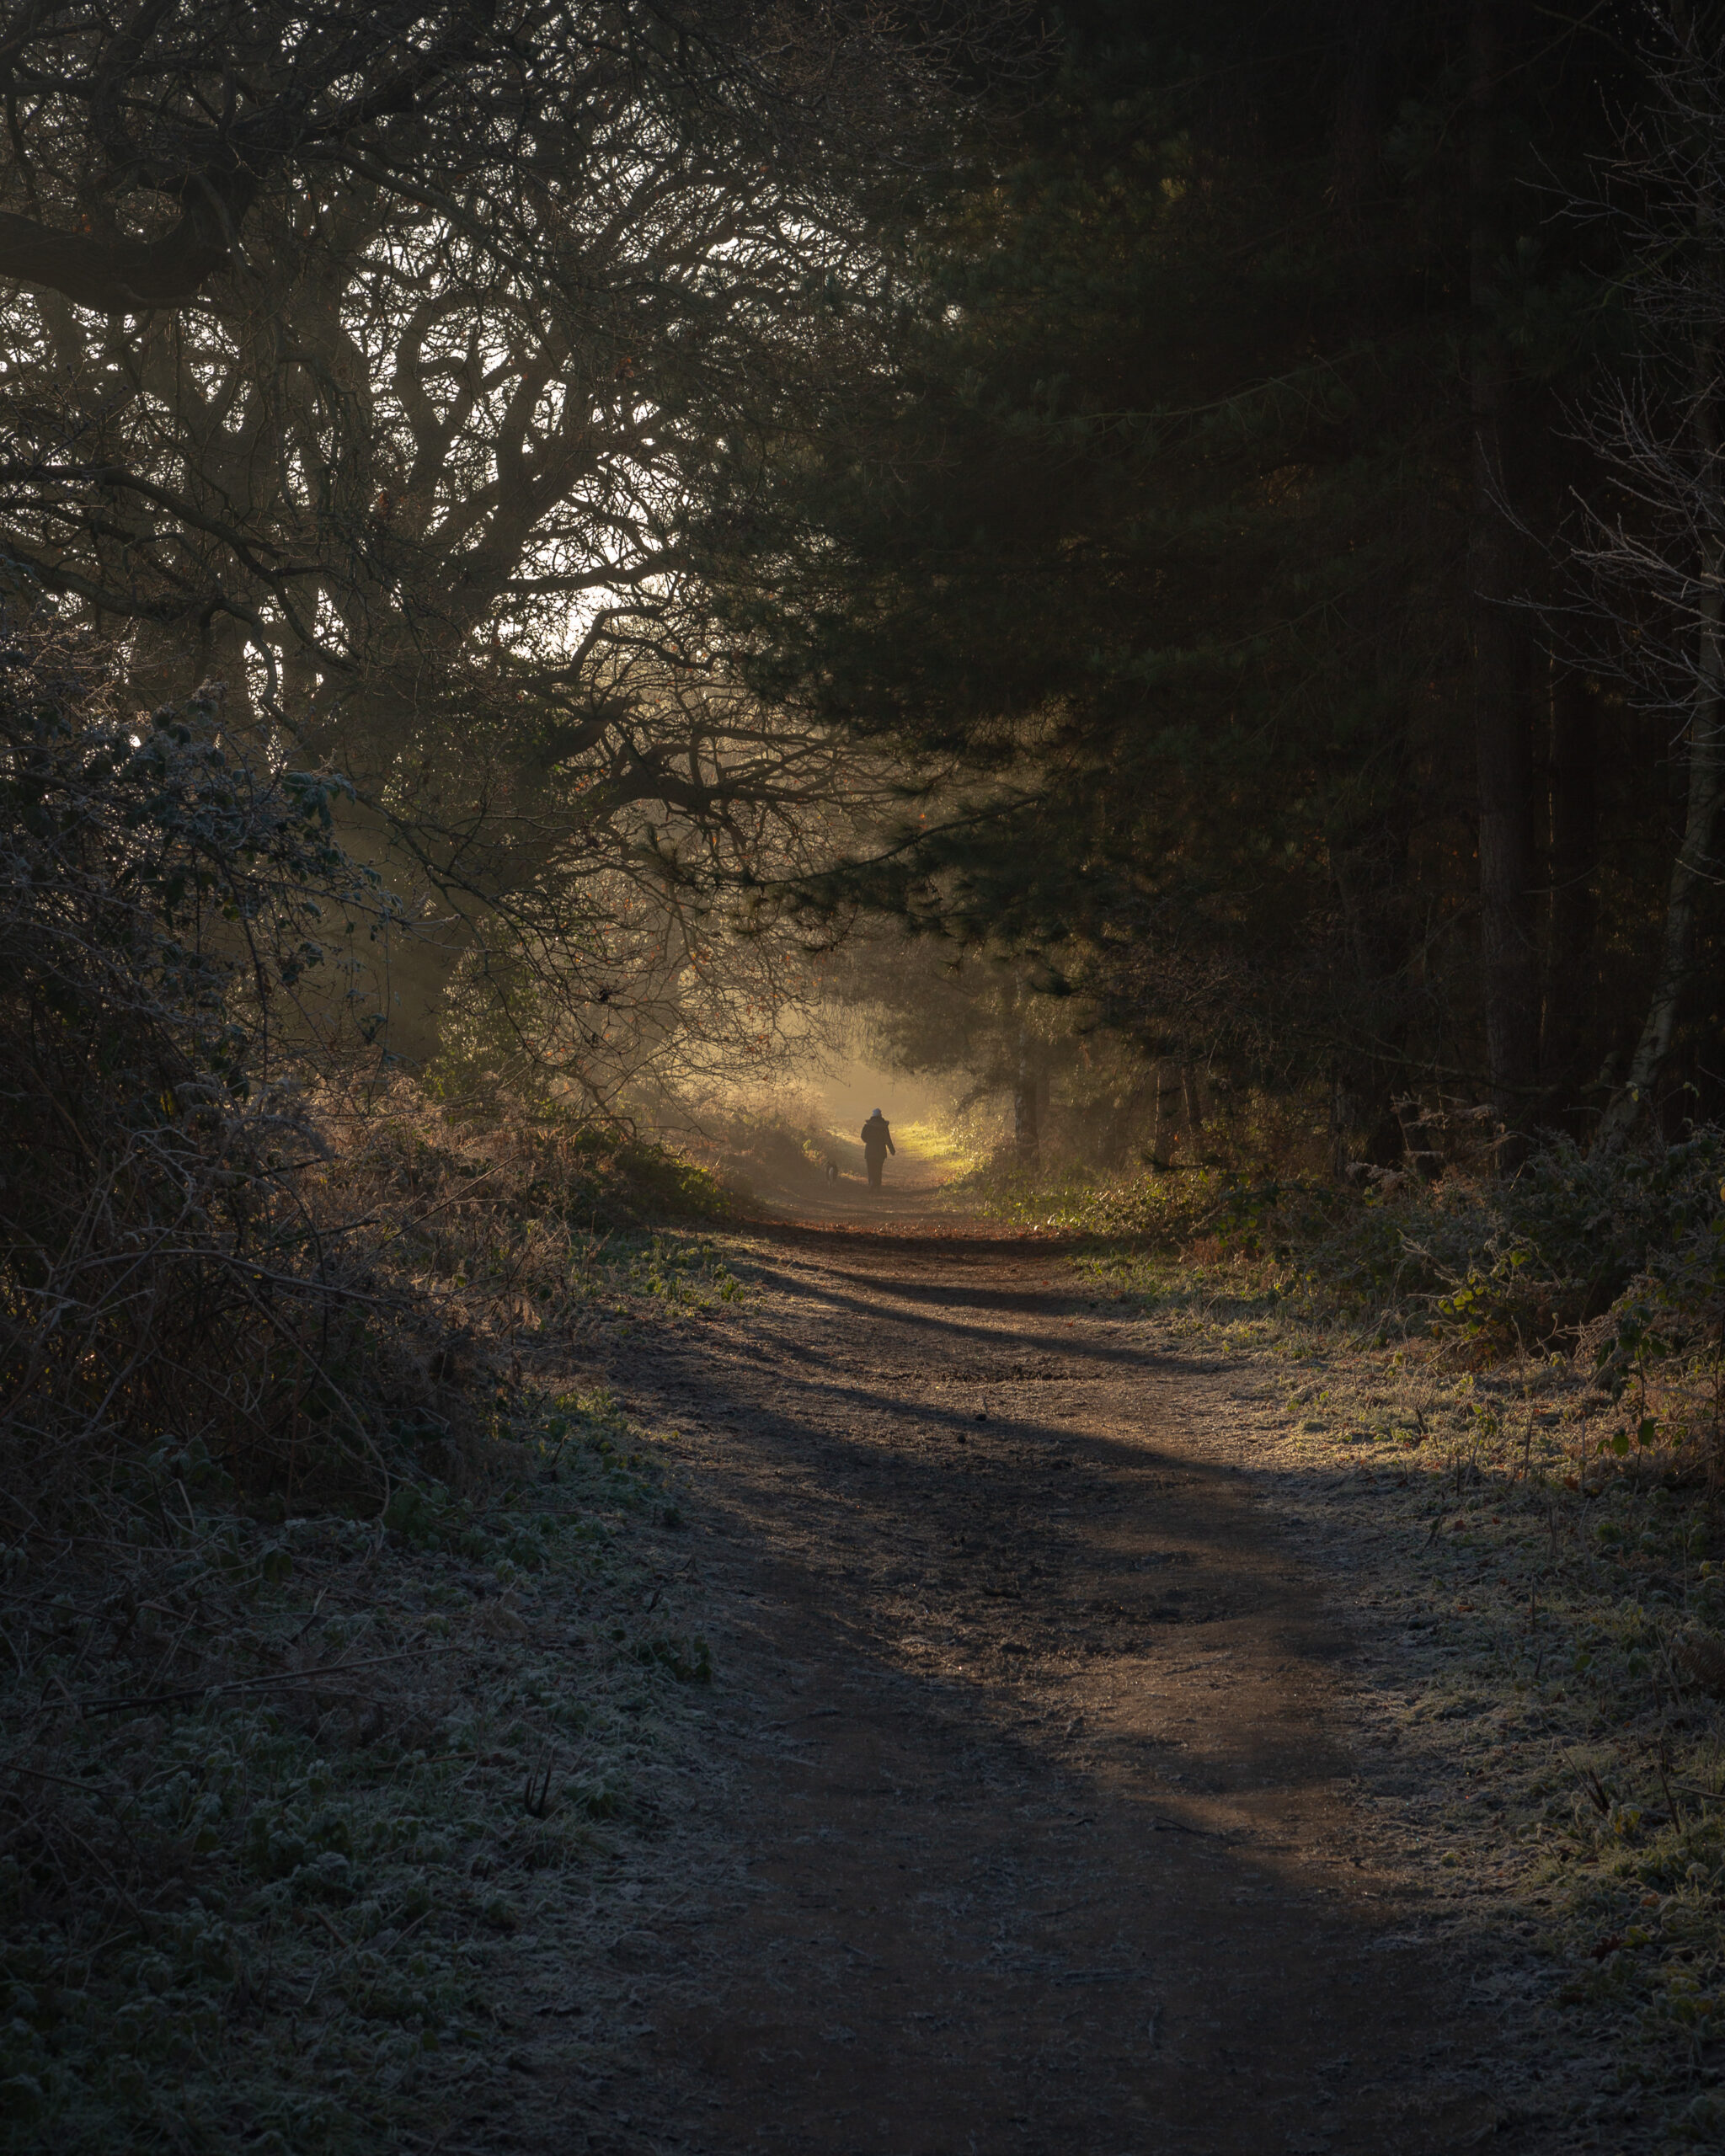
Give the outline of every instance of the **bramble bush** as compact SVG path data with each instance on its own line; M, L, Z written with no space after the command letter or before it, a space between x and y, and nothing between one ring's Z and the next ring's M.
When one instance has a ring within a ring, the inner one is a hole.
M0 1205L0 1431L14 1528L76 1497L96 1456L140 1449L170 1432L237 1466L291 1448L323 1424L347 1448L364 1435L343 1377L365 1323L354 1288L301 1199L301 1178L322 1150L304 1104L302 986L340 936L387 921L389 905L373 875L349 861L333 837L334 776L261 769L223 744L220 699L211 696L127 723L89 651L67 643L6 652L0 674L0 1081L9 1144Z

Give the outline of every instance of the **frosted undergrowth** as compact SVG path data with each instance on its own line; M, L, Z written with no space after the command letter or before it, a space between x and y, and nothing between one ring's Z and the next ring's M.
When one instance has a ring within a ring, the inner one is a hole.
M508 2104L498 2012L511 1942L547 1902L593 1890L621 1848L654 1838L690 1707L712 1672L678 1501L649 1437L600 1394L521 1399L508 1424L508 1469L466 1501L425 1483L398 1487L382 1522L326 1516L264 1524L200 1502L196 1460L158 1460L153 1492L117 1508L116 1542L8 1553L0 1785L0 2098L8 2145L22 2152L237 2147L312 2152L422 2146L456 2106Z
M1707 1368L1688 1361L1644 1368L1639 1384L1605 1382L1586 1353L1525 1353L1472 1369L1466 1341L1424 1338L1385 1345L1379 1321L1314 1322L1242 1267L1203 1267L1117 1250L1079 1261L1091 1290L1139 1308L1160 1339L1212 1357L1253 1398L1248 1454L1270 1501L1323 1545L1332 1591L1365 1641L1361 1718L1387 1775L1404 1847L1446 1892L1469 1886L1530 1924L1540 1995L1610 2056L1637 2148L1725 2146L1725 1542L1699 1438L1715 1406Z

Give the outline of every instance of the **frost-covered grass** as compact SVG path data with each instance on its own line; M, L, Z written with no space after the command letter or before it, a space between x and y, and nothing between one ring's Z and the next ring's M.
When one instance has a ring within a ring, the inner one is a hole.
M24 2152L241 2147L310 2153L424 2145L457 2089L464 2105L497 2077L499 1984L510 1935L625 1841L656 1833L654 1758L676 1744L679 1700L697 1696L712 1672L682 1556L682 1519L648 1436L601 1396L518 1398L493 1420L497 1466L464 1498L427 1481L400 1483L382 1521L324 1514L270 1523L206 1501L206 1464L165 1451L113 1500L111 1540L8 1550L0 1770L0 2099L8 2146Z
M1642 2091L1653 2147L1725 2147L1725 1132L1701 1129L1681 1144L1606 1157L1553 1140L1505 1182L1482 1159L1455 1159L1438 1180L1379 1172L1343 1184L1240 1163L1112 1179L1072 1168L1034 1177L996 1164L950 1188L953 1201L1081 1242L1074 1268L1090 1294L1140 1311L1158 1335L1257 1379L1268 1425L1253 1441L1267 1492L1346 1552L1330 1579L1374 1646L1360 1689L1362 1720L1413 1784L1402 1844L1440 1877L1514 1894L1549 1961L1555 1997L1613 2047L1625 2085Z
M1654 1250L1613 1305L1560 1343L1512 1348L1440 1300L1323 1294L1308 1262L1208 1249L1202 1259L1120 1242L1074 1261L1090 1292L1138 1308L1162 1336L1257 1377L1270 1428L1257 1456L1285 1503L1349 1546L1333 1586L1379 1645L1361 1687L1386 1748L1421 1788L1407 1828L1419 1856L1444 1874L1509 1890L1536 1924L1557 1995L1581 2025L1608 2025L1626 2088L1639 2089L1670 2148L1725 2146L1725 2103L1714 2084L1725 2064L1725 1540L1719 1513L1719 1363L1703 1327L1715 1321L1701 1293L1664 1353L1648 1352L1645 1330L1625 1345L1625 1308L1646 1307L1681 1252Z
M0 1191L0 2109L8 2148L375 2150L444 2139L451 2090L469 2100L497 2070L497 1964L524 1909L620 1837L649 1831L675 1703L712 1673L654 1445L603 1396L558 1396L554 1363L584 1331L710 1318L740 1293L738 1279L698 1227L734 1211L717 1181L683 1154L560 1099L509 1098L493 1080L465 1100L381 1064L339 993L299 1001L318 967L342 963L328 930L396 917L388 894L335 842L337 779L247 768L210 699L159 712L140 734L118 710L99 657L65 639L35 652L0 701L6 958L0 1031L8 1148Z

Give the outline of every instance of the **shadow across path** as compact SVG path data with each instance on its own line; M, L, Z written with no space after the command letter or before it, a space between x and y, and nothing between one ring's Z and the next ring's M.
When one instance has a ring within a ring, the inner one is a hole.
M799 2156L1235 2156L1354 2151L1449 2156L1513 2126L1518 2151L1557 2148L1554 2127L1479 2053L1456 1965L1436 1963L1418 1892L1352 1806L1339 1634L1315 1581L1279 1541L1243 1471L1210 1449L1191 1378L1137 1348L1125 1320L1075 1308L1044 1248L996 1242L961 1249L813 1233L777 1235L757 1294L736 1331L631 1354L629 1389L683 1432L708 1516L700 1562L729 1613L713 1742L720 1830L737 1859L730 1885L677 1919L676 1954L628 1994L643 2024L643 2114L614 2146Z

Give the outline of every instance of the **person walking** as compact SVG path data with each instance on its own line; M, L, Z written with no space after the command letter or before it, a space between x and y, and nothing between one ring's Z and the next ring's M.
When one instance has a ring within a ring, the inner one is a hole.
M878 1107L862 1127L861 1134L869 1187L876 1190L881 1187L884 1160L888 1153L895 1153L889 1127Z

